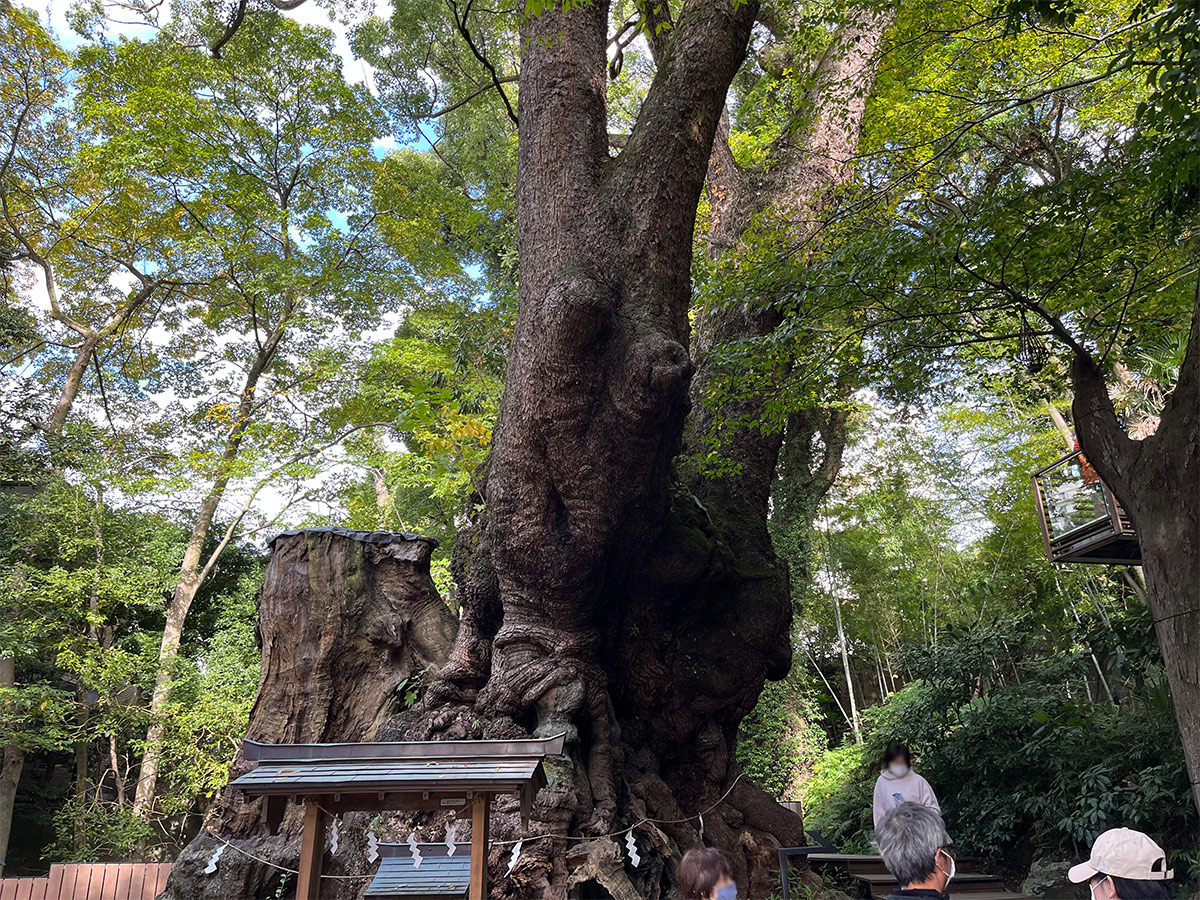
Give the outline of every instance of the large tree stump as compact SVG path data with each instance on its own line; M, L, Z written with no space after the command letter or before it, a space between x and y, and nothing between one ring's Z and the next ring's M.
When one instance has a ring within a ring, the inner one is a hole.
M414 535L310 528L276 537L259 596L259 634L262 650L262 677L247 731L248 738L269 743L372 741L381 723L397 710L400 686L408 679L432 672L444 663L457 631L457 620L443 602L430 577L430 556L437 542ZM248 803L240 793L226 788L199 834L177 859L163 900L187 900L274 897L281 882L281 871L251 856L291 869L298 868L301 824L299 806L290 803L278 834L272 835L264 821L261 798ZM328 875L360 874L369 870L361 849L362 839L346 837L343 850L326 868ZM338 880L323 885L322 897L360 897L366 881ZM229 843L213 876L202 871L221 842L214 833ZM231 780L251 769L239 752L231 768Z

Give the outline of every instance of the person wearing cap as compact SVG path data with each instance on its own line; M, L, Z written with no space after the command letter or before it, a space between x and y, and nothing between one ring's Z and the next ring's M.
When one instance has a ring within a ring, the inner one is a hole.
M1170 900L1171 892L1168 883L1175 873L1168 867L1166 855L1160 846L1144 833L1125 828L1117 828L1101 833L1093 844L1089 860L1071 868L1068 873L1069 880L1074 883L1088 882L1092 900Z
M888 896L887 900L945 900L949 885L956 872L956 864L950 849L952 843L940 814L927 805L906 800L886 812L876 828L876 839L879 852L886 867L901 886Z

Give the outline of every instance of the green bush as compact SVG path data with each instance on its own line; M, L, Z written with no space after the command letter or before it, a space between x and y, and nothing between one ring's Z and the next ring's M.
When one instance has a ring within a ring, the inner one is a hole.
M157 836L151 822L134 816L129 807L85 798L73 797L64 804L54 817L55 841L46 851L48 859L73 862L125 861L137 857L142 847L155 842Z
M819 829L824 837L845 852L870 852L870 840L872 836L872 796L876 771L866 745L850 743L829 751L820 759L812 777L805 786L803 798L806 826Z

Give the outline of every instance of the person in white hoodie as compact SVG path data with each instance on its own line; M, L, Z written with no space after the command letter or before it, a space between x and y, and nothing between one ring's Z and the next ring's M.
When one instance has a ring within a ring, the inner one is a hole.
M873 818L876 828L888 812L904 802L914 802L931 808L940 815L941 810L936 795L926 779L911 769L911 751L905 743L894 742L888 745L884 755L884 768L876 782L873 799Z

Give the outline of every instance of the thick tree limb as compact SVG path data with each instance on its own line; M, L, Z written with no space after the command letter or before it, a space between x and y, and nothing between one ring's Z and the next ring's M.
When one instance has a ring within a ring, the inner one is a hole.
M239 0L233 17L222 35L210 48L210 52L213 58L220 59L222 49L235 34L242 24L248 4L248 0Z
M1183 423L1190 421L1193 425L1200 412L1193 406L1193 399L1200 394L1200 278L1198 278L1195 300L1193 308L1189 338L1174 390L1167 398L1161 417L1160 430L1164 428L1175 430L1184 427Z
M1130 476L1137 465L1141 447L1126 434L1117 417L1104 376L1094 358L1077 352L1073 358L1071 370L1075 393L1072 410L1077 436L1089 459L1104 480L1119 494L1127 494Z
M478 61L484 66L491 78L492 85L499 94L504 104L507 114L514 125L518 124L518 115L502 86L502 82L495 67L489 59L476 44L468 28L468 19L471 12L474 0L468 0L460 18L456 0L447 0L458 32Z
M727 88L742 60L758 6L756 0L734 4L729 0L709 0L687 4L672 32L672 37L620 160L628 172L629 196L637 199L633 214L635 230L652 229L680 194L687 195L697 192L702 184L719 120L724 110Z

